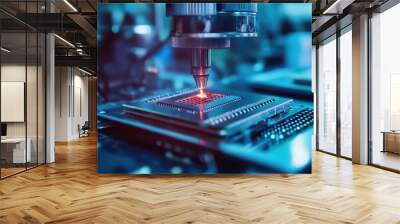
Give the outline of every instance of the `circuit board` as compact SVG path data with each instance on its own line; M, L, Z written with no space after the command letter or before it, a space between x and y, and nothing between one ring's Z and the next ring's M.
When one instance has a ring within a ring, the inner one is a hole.
M176 92L166 95L157 95L129 103L123 105L126 114L144 117L174 125L222 136L233 134L253 125L260 121L284 112L290 108L292 100L290 99L273 96L248 93L237 93L232 91L222 90L209 90L206 97L199 97L196 89Z
M294 102L287 111L265 120L261 121L249 128L241 128L241 132L228 136L216 136L194 130L189 130L176 125L172 122L169 124L162 120L138 116L124 115L123 108L115 104L106 107L100 106L99 125L100 134L99 156L107 161L99 168L100 172L108 172L112 169L119 172L136 173L169 173L173 170L186 173L199 173L232 172L231 164L236 164L235 168L241 168L242 173L266 172L270 173L281 172L295 173L300 172L309 173L311 168L310 162L311 138L313 131L313 109L309 106L305 106ZM285 157L289 154L301 154L301 157ZM150 163L143 163L143 161L153 161Z

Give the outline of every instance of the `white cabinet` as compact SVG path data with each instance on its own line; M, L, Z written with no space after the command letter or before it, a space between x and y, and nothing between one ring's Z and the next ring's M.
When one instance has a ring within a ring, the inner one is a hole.
M25 142L25 138L8 138L6 139L2 139L1 141L2 147L7 147L9 150L11 146L12 154L12 163L20 163L31 162L32 158L31 159L32 155L31 150L32 142L30 138L27 139L26 143ZM25 145L27 142L26 152L25 149Z

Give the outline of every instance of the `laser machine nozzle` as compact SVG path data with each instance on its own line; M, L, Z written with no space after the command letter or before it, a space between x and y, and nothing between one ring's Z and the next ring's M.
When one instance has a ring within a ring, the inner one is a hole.
M191 49L192 53L191 58L191 72L195 81L199 97L203 98L207 97L206 87L211 68L211 48L229 48L231 38L238 37L257 37L255 24L256 20L257 7L257 3L169 3L167 6L167 15L172 16L173 20L172 42L172 46L176 48L186 48Z

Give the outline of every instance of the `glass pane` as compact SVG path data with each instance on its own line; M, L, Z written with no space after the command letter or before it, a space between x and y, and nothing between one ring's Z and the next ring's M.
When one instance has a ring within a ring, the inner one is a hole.
M325 151L332 153L336 153L336 41L335 39L327 43L319 46L318 51L318 98L318 142L318 149Z
M45 35L40 33L38 36L39 40L38 41L38 62L39 60L38 67L38 144L37 142L38 148L38 164L42 164L45 163L45 56L46 58L45 49Z
M28 151L30 147L30 158L27 163L28 168L33 167L37 165L37 159L38 155L37 152L38 148L37 146L38 118L37 120L38 112L37 102L38 94L38 88L37 87L38 79L37 75L38 71L37 63L38 65L38 48L37 50L38 42L38 37L36 32L28 32L27 35L28 40L27 41L28 46L27 47L27 60L28 58L27 65L27 97L26 101L27 105L27 133Z
M0 12L1 51L1 61L0 59L1 71L2 103L0 109L2 113L2 142L0 146L0 158L1 176L4 177L22 171L45 161L44 141L45 125L45 80L44 76L45 52L45 36L30 28L20 21ZM31 19L24 13L43 13L45 10L45 0L38 1L0 1L0 7L10 12L17 17ZM32 19L38 18L33 15Z
M340 96L340 107L341 135L340 139L341 144L340 149L343 156L351 158L352 156L352 34L351 30L342 35L340 38Z
M1 50L1 118L3 133L2 131L1 150L1 169L2 177L8 176L25 170L26 161L30 159L30 151L26 151L26 130L25 107L26 75L26 32L3 32L1 35L1 43L2 49L8 49L6 50Z
M38 61L38 33L34 30L28 29L27 32L27 98L26 100L27 104L27 141L29 145L27 149L31 151L30 156L30 160L28 160L27 167L29 168L37 166L38 161L38 140L37 136L38 130ZM26 13L38 13L39 9L38 1L32 1L27 3ZM39 17L34 16L29 19L33 20L37 19ZM31 21L36 22L38 21Z
M398 21L400 21L400 5L397 5L392 8L380 14L375 15L372 19L372 53L372 78L371 82L372 88L372 99L371 106L372 110L371 114L372 118L372 163L400 171L400 108L398 95L400 95L400 64L398 59L398 55L400 51L400 45L397 43L400 38L400 33L393 27L398 27Z

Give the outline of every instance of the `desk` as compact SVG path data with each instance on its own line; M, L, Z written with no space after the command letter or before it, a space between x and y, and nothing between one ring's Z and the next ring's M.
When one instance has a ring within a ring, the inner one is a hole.
M25 150L25 138L4 138L6 139L1 139L2 151L2 157L5 158L8 163L20 163L31 162L31 139L27 137L27 141L26 153Z
M400 154L400 131L384 131L380 133L383 133L383 152L390 152L398 154Z

